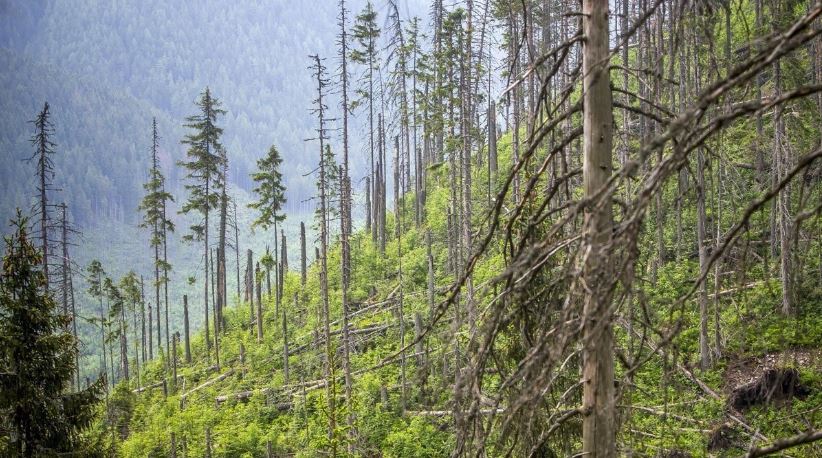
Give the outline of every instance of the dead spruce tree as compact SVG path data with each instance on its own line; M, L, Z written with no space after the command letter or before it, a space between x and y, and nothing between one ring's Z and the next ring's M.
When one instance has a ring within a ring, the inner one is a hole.
M49 236L51 221L50 215L51 209L49 202L49 193L53 190L54 168L52 157L55 153L55 144L52 139L54 134L54 128L51 118L50 105L45 101L43 108L31 122L34 126L35 131L29 142L35 147L35 152L28 160L36 163L37 188L38 198L37 214L39 221L39 227L40 249L42 254L43 274L45 279L44 286L47 291L50 287L49 264L50 243Z
M312 112L317 118L317 140L319 144L318 190L319 206L318 210L319 228L319 251L320 271L319 269L321 300L320 310L325 348L324 375L326 382L326 392L328 407L328 437L332 444L331 455L336 457L337 451L335 438L337 433L336 390L334 360L334 353L331 339L327 257L329 240L329 227L328 191L331 184L327 176L329 158L333 161L333 155L329 154L331 148L325 143L328 139L327 124L330 120L326 116L327 107L323 99L327 96L327 88L329 81L326 75L326 68L319 55L311 55L312 64L309 68L316 82L317 96L314 100Z

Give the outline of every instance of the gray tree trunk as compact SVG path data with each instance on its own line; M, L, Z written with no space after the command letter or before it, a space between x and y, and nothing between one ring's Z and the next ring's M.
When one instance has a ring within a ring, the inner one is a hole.
M583 407L586 413L583 419L583 455L599 458L616 457L613 343L611 324L611 292L606 286L611 274L607 252L613 221L610 200L585 212L585 243L589 254L583 270L584 283L593 289L585 289L583 312L583 347L582 351ZM582 11L583 34L586 38L583 47L583 180L585 197L595 196L607 182L612 172L612 103L608 65L609 48L608 27L609 3L598 0L583 0Z

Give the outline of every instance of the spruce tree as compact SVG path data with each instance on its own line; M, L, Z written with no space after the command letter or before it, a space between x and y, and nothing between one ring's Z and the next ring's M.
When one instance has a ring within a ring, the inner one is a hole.
M370 177L370 188L367 192L372 196L377 196L377 181L373 178L376 172L375 155L377 144L374 127L375 121L375 87L380 70L380 65L378 41L381 31L377 23L377 14L369 0L361 13L355 17L355 22L352 32L352 37L355 42L355 46L350 52L351 60L365 67L359 86L355 90L357 97L352 101L351 108L354 109L363 104L367 104L369 129ZM377 212L374 197L369 200L369 206L366 210L366 232L371 231L373 242L377 241L377 233L376 226Z
M94 260L86 267L86 278L89 286L87 292L93 297L99 299L99 319L95 317L94 322L99 322L101 336L102 358L101 369L106 378L113 381L113 367L111 376L109 376L108 367L108 363L107 346L106 342L108 321L106 317L107 313L104 303L103 279L106 274L99 260Z
M125 299L120 289L109 276L103 280L103 290L110 304L108 320L117 323L116 327L113 329L108 337L109 342L116 338L119 342L120 358L120 370L119 377L129 381L129 367L127 353L127 338L126 333L127 327L125 319Z
M76 452L81 449L81 434L91 423L94 417L94 407L102 390L103 380L77 392L69 391L75 368L77 341L66 329L68 317L59 313L57 305L45 287L46 281L41 265L43 255L33 246L28 234L28 220L18 211L16 219L12 223L14 234L5 238L6 247L0 277L0 455L33 456L51 455L69 451Z
M283 222L286 216L282 210L286 200L285 193L286 189L284 185L280 169L282 162L282 158L276 146L272 145L266 156L257 161L257 171L251 174L251 178L258 184L253 190L258 195L258 200L249 204L249 207L259 211L259 215L251 227L259 226L265 229L273 226L275 237L275 247L274 258L269 261L260 259L270 273L271 266L277 266L279 255L276 241L277 229L277 224ZM279 292L279 286L275 284L275 289ZM275 279L280 278L275 272ZM271 294L269 285L268 293Z
M202 241L204 245L203 257L204 261L204 293L205 337L207 350L210 349L210 341L208 317L209 301L209 281L208 277L209 255L209 219L210 211L219 205L221 194L218 190L226 184L221 181L221 171L224 157L220 140L222 129L216 125L219 116L225 114L218 99L213 98L207 86L196 103L200 112L187 118L184 126L192 130L181 142L189 147L187 153L188 160L178 163L188 171L187 178L189 183L184 186L189 193L189 198L180 211L185 214L196 211L203 217L203 221L191 226L191 233L183 237L189 241Z
M143 214L143 220L140 227L150 229L150 246L153 250L154 268L155 303L157 322L157 339L158 353L161 353L161 326L160 287L168 282L168 273L171 267L164 256L160 254L161 247L165 253L167 232L174 232L174 224L166 216L165 209L168 201L174 201L173 195L165 191L165 178L160 168L158 159L159 141L156 119L152 119L152 126L151 167L149 171L149 179L143 186L146 192L139 207ZM168 316L168 304L166 299L166 316ZM168 334L168 322L166 317L166 333Z

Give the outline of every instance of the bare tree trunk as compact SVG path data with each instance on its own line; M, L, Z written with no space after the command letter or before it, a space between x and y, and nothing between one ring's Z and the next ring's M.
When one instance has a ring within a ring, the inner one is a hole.
M148 324L147 332L148 336L148 347L149 359L153 359L153 328L152 323L153 317L151 304L149 302L148 307L148 314L147 318Z
M239 245L239 225L237 221L236 222L237 216L236 202L233 200L234 218L234 245L236 265L236 286L237 298L240 302L241 294L240 265L240 261L239 254L240 250Z
M791 211L791 189L789 184L779 192L777 202L777 213L780 250L780 274L782 285L782 305L781 310L783 315L788 316L792 315L794 311L791 238L793 233ZM789 149L784 147L784 121L782 111L782 104L777 104L774 109L774 155L778 180L784 179L791 167L790 154ZM774 65L774 79L775 93L774 97L779 98L782 94L782 77L781 64L778 60Z
M271 283L271 268L268 266L265 267L266 273L266 287L267 297L271 297L272 292ZM266 256L270 255L270 251L268 245L266 247ZM276 278L275 280L275 287L276 285Z
M163 284L164 294L165 316L166 340L167 347L169 342L169 309L168 286L168 256L167 229L166 224L163 224L161 229L163 250ZM165 198L162 205L162 220L167 222ZM162 192L165 193L164 183L163 185ZM159 304L157 311L159 315ZM159 350L159 340L158 342L158 352ZM159 329L158 331L158 337L159 335Z
M123 304L120 311L120 325L119 334L121 365L122 373L124 378L128 383L129 379L129 373L128 350L126 331L125 309L125 305Z
M214 290L219 288L217 286L219 280L215 278L215 270L219 270L219 267L214 265L215 257L212 252L211 263L211 278L212 282L211 286L213 310L214 330L214 337L215 359L218 372L220 368L220 355L219 342L220 326L219 319L218 300L215 298L220 294ZM219 259L219 253L215 256Z
M611 322L611 292L607 285L611 273L607 251L613 224L610 195L606 193L604 201L587 210L585 216L587 258L583 271L584 283L595 290L587 289L584 296L582 357L583 363L583 407L586 413L583 419L583 455L599 458L616 457L613 345ZM586 39L583 45L583 176L585 197L596 196L606 184L611 174L612 164L612 103L608 65L609 48L608 33L608 3L597 0L583 0L582 14L583 32Z
M289 382L289 350L288 339L287 316L286 309L287 308L283 307L282 314L282 321L283 343L283 360L284 382L287 385ZM296 311L298 304L298 295L295 291L294 296L294 307Z
M305 225L303 221L300 224L300 236L301 258L301 284L304 288L307 280L307 264L306 241Z
M430 229L426 229L425 239L427 255L427 297L429 308L429 316L433 318L435 305L434 286L435 279L434 278L434 262L432 252L432 242Z
M326 393L328 405L328 439L332 441L331 455L336 457L336 441L334 441L337 420L336 416L335 379L330 327L330 316L327 257L328 249L328 213L326 172L325 153L325 121L324 114L325 106L323 102L327 81L324 76L324 68L319 55L310 56L314 62L312 67L315 71L317 86L316 112L318 117L319 160L320 240L319 257L320 265L321 315L325 344L325 354L324 377L327 381L326 386Z
M216 306L217 312L215 318L215 335L223 331L224 323L224 309L227 303L226 296L226 242L228 202L227 189L228 160L224 156L223 160L222 181L222 186L220 199L219 230L217 253L217 299Z
M697 154L697 218L697 245L699 257L700 271L703 274L707 268L707 249L705 240L706 236L705 187L705 179L704 175L705 163L703 148L699 148ZM707 281L703 281L700 286L699 299L700 329L700 367L705 371L710 365L710 352L708 346L708 302Z
M189 319L188 304L187 295L183 295L183 303L184 307L183 310L184 314L183 319L184 328L185 360L187 364L190 364L192 360L191 358L190 337Z
M350 365L351 341L349 323L349 293L351 278L350 232L352 228L351 217L351 199L349 165L348 99L347 46L346 15L345 0L340 0L340 14L339 18L340 34L341 83L342 89L341 107L343 114L343 158L340 173L340 207L341 229L341 256L342 304L343 364L345 391L345 400L348 411L346 423L349 433L347 451L349 455L353 455L356 438L356 431L354 427L353 384ZM295 292L294 301L297 307L297 296ZM283 323L285 340L285 317ZM286 348L286 369L287 367L287 346Z
M140 278L141 296L141 335L142 353L142 357L144 362L148 360L147 357L146 341L147 336L146 331L146 322L145 303L144 280L142 274ZM150 316L149 319L150 322Z
M179 340L179 333L174 333L172 341L172 352L171 350L172 358L172 369L173 367L172 376L172 384L176 393L178 387L177 382L177 348Z
M204 321L205 345L207 360L210 361L210 350L211 346L209 316L209 242L209 205L205 205L204 218L204 279ZM208 175L206 174L205 195L209 196L210 190L209 188L210 184ZM168 340L169 329L167 325L167 338Z
M248 249L247 252L246 281L245 280L246 286L245 297L250 306L250 311L249 328L252 335L254 335L255 308L254 293L254 274L253 255L252 250Z
M160 273L160 255L159 251L160 249L159 244L155 246L154 262L155 260L155 299L156 309L157 331L157 346L158 356L162 354L162 338L161 331L162 327L161 314L161 303L160 290L161 286ZM164 363L167 364L167 357ZM155 229L154 233L159 231Z
M262 295L260 281L256 281L256 301L257 305L256 310L256 319L257 341L259 343L261 343L263 339L263 329L262 320L263 316L262 311ZM260 268L259 263L257 261L255 271L255 278L259 280L260 274Z
M488 109L488 121L487 121L489 149L488 148L489 160L489 170L493 176L496 174L498 169L497 148L496 116L496 105L490 101Z

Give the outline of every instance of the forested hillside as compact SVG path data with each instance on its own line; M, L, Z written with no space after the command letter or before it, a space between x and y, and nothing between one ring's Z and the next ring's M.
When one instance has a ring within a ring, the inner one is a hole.
M0 452L15 456L335 456L394 457L486 456L573 457L822 456L822 92L822 0L432 1L428 4L340 1L319 6L241 2L234 8L216 3L88 2L82 12L68 2L3 3L2 147L28 162L5 158L3 211L11 214L0 279Z

